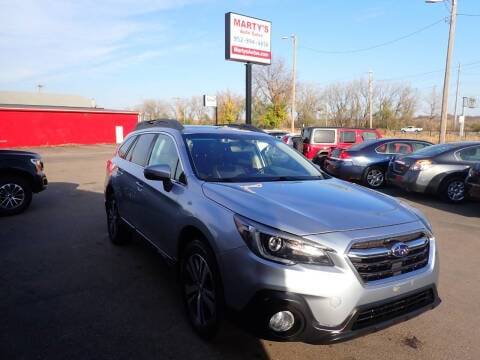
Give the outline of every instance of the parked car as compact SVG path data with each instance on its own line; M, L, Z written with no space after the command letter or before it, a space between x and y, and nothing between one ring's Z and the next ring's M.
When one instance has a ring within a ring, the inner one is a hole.
M468 170L474 163L480 161L480 142L457 142L444 144L434 145L420 150L412 154L399 157L390 163L387 175L387 181L408 191L423 193L429 193L438 194L447 201L456 203L461 202L465 199L465 181Z
M401 129L401 132L406 133L418 133L424 130L423 129L423 128L412 126L408 126Z
M347 150L341 149L334 149L331 154L325 161L324 168L329 174L342 179L352 181L359 181L371 188L381 188L385 183L385 176L389 163L396 155L413 153L413 152L433 144L428 142L409 139L384 139L367 141L353 146Z
M105 199L109 237L114 244L125 244L132 229L154 245L169 262L178 266L186 313L194 330L206 340L215 335L227 307L234 318L259 337L280 341L302 341L310 343L329 343L345 340L387 327L433 308L440 302L437 293L438 267L436 242L427 219L417 210L388 196L329 177L293 149L266 134L224 127L206 126L185 126L170 122L152 122L151 127L131 132L107 165Z
M466 189L467 193L471 198L475 199L480 200L480 162L475 163L477 164L472 165L467 176L466 181Z
M37 193L46 189L48 183L47 178L44 172L44 165L39 154L31 152L14 150L0 150L0 216L13 215L18 214L26 210L29 206L31 202L33 193Z
M300 141L301 138L300 135L296 134L286 134L288 135L284 135L281 139L283 142L291 147L293 147L295 146L295 142Z
M276 137L278 139L282 139L282 137L289 134L288 132L279 130L268 130L267 133L272 136Z
M357 128L332 128L310 127L302 129L301 135L302 137L302 143L296 148L305 156L316 164L322 167L324 161L331 151L336 148L347 149L355 144L360 143L366 140L370 140L377 139L382 137L379 131L375 129Z

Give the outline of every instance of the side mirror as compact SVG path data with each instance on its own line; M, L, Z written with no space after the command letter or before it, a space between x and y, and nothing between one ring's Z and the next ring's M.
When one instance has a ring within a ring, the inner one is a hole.
M166 165L152 165L144 168L144 175L146 179L156 181L162 181L165 190L170 191L173 185L171 179L171 173L170 166Z

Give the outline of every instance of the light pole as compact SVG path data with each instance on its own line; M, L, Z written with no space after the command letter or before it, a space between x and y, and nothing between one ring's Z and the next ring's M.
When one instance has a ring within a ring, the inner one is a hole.
M292 86L291 103L291 132L294 133L295 129L295 119L296 91L296 54L297 42L297 38L295 34L293 34L289 37L282 37L283 40L288 40L290 37L292 40L292 83L291 88Z
M457 0L451 0L451 7L450 24L448 46L447 51L445 71L443 89L442 102L441 119L439 141L440 143L444 143L446 139L446 134L448 111L448 97L450 74L450 70L451 56L453 51L455 34L456 23L457 9ZM442 2L445 0L426 0L425 3L437 3Z

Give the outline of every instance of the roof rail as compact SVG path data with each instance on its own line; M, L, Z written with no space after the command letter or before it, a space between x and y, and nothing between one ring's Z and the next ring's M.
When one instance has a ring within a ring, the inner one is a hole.
M173 119L156 119L152 120L144 121L138 123L135 128L135 130L139 130L154 127L163 127L175 129L180 131L184 129L183 125L177 120Z
M265 131L261 129L250 124L240 123L233 123L227 124L229 123L225 124L218 124L218 126L222 126L234 128L238 129L245 130L262 133L266 133Z

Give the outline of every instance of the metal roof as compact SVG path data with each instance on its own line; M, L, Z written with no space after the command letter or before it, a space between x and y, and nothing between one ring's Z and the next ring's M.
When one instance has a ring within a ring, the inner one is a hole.
M39 92L30 92L8 91L0 91L0 105L17 105L40 106L58 106L67 107L90 108L95 108L96 106L94 99L91 99L77 95L59 94Z

